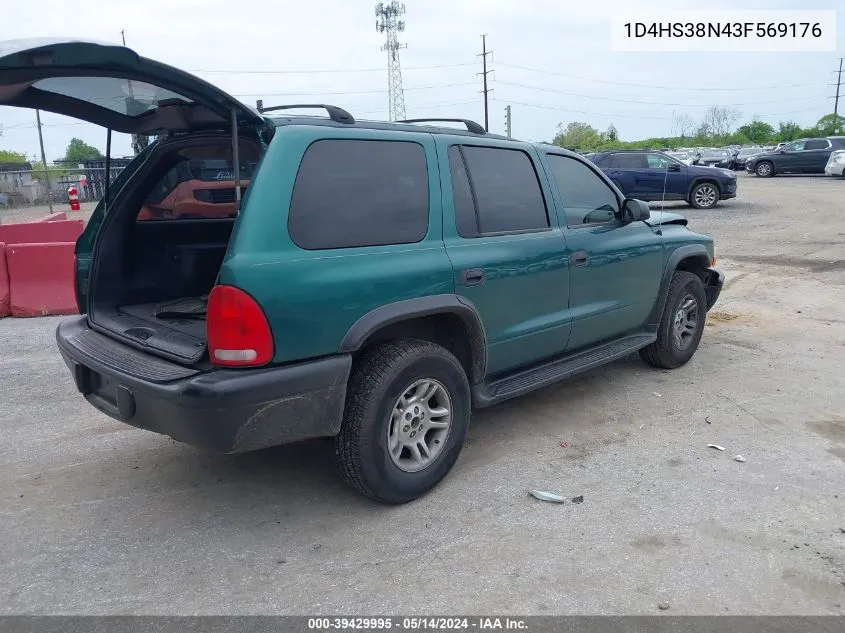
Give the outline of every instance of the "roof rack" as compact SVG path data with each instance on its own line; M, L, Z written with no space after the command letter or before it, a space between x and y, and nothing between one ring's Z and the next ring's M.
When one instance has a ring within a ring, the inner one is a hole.
M355 120L351 114L343 109L336 106L325 104L289 104L276 106L264 107L262 101L257 101L257 108L260 113L264 113L282 110L297 109L317 108L326 110L331 120L339 123L348 124L354 124Z
M409 119L398 121L396 123L416 123L439 122L457 122L465 124L468 131L477 134L486 134L487 132L483 126L471 120L458 118L425 118L423 119Z

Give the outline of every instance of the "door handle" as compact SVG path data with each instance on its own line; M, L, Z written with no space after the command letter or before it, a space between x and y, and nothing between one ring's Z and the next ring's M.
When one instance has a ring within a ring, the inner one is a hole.
M577 251L570 256L570 261L573 266L582 266L588 263L589 259L588 254L584 251Z
M476 285L484 282L484 270L479 268L475 268L473 269L466 269L461 272L461 283L464 285Z

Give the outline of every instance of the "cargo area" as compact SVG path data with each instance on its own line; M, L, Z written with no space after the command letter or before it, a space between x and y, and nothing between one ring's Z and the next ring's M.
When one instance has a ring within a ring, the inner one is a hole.
M139 348L180 363L195 364L203 360L206 350L206 307L209 294L216 283L238 213L237 209L231 137L222 136L166 143L152 155L126 188L117 195L104 220L95 250L90 281L89 320L94 328ZM259 147L242 140L239 147L241 192L245 192L259 156Z

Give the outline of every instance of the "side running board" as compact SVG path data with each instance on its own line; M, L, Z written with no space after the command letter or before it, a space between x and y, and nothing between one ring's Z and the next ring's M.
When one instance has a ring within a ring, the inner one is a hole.
M552 384L576 374L589 370L628 355L654 342L658 336L652 333L643 333L614 340L592 348L569 355L553 359L532 367L526 368L491 381L485 381L472 390L473 407L483 408L527 393Z

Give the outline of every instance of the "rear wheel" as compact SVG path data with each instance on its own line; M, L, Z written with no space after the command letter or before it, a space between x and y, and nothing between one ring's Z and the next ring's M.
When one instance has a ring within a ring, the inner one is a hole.
M405 339L379 346L367 352L356 362L349 382L343 424L335 442L336 459L348 482L361 493L386 503L405 503L422 495L442 480L457 460L468 429L471 409L469 385L464 371L458 360L446 349L425 341Z
M700 209L709 209L715 207L719 200L720 196L718 187L714 184L709 182L705 182L697 185L691 190L689 203L694 207Z
M774 167L772 163L768 161L760 161L755 168L755 174L760 177L770 177L774 175Z
M670 369L678 367L689 361L696 351L703 333L706 316L706 297L703 283L697 275L684 271L676 271L673 276L664 308L658 328L657 338L655 342L639 351L641 358L651 365L659 368Z

